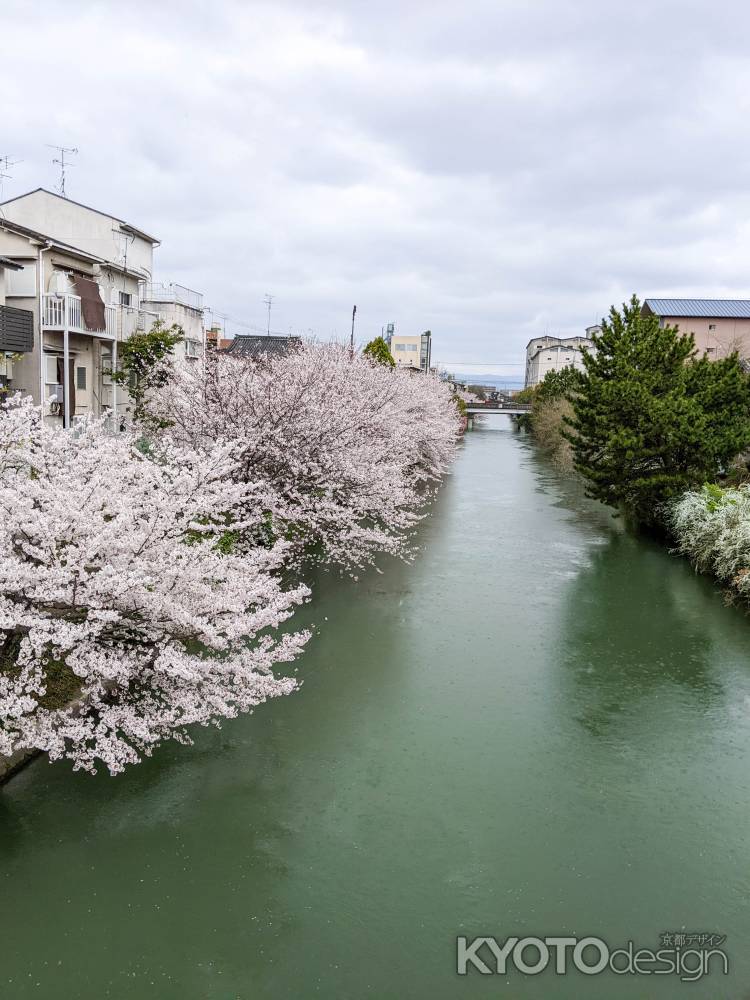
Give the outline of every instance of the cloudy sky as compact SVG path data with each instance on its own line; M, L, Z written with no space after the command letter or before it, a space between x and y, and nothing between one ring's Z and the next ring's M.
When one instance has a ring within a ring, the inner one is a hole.
M435 361L519 365L527 339L540 333L574 335L630 293L750 297L750 117L749 4L696 0L489 0L341 2L110 2L2 0L0 152L21 160L3 186L4 198L58 182L48 142L80 148L68 178L68 196L111 212L160 237L155 277L196 287L216 311L229 314L228 330L265 324L263 295L274 294L273 328L344 337L355 302L361 340L393 320L401 333L433 330Z

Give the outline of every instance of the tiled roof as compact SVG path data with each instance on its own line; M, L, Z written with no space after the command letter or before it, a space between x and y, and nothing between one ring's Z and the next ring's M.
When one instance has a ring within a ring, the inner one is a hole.
M284 356L301 344L301 337L295 337L252 335L238 335L230 343L227 352L234 355L254 358L271 355L276 356Z

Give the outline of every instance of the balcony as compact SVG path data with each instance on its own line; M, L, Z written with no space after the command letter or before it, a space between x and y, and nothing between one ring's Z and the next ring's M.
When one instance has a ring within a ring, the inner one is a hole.
M140 294L141 301L152 302L174 303L199 311L203 309L203 295L179 284L169 283L142 283Z
M61 295L49 294L43 296L43 329L53 331L64 331L66 323L69 333L80 333L93 335L103 339L125 340L138 331L148 332L159 318L159 313L127 306L105 305L105 330L91 330L86 326L82 313L80 297L72 294Z
M44 294L43 299L43 316L42 325L44 330L57 330L62 331L67 328L70 333L79 333L88 334L107 339L116 339L118 330L118 307L105 304L105 330L91 330L86 327L82 313L80 296L70 294Z

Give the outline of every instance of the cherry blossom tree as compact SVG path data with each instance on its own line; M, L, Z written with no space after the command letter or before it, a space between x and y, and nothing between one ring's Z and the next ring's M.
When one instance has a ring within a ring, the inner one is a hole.
M253 360L222 353L211 357L203 367L185 363L153 402L160 419L171 424L168 434L177 445L200 450L219 437L237 443L240 459L238 468L244 482L252 482L261 493L272 537L284 537L292 544L294 558L315 558L334 562L353 571L372 562L379 552L408 556L411 532L426 510L426 502L449 467L461 423L448 386L432 375L388 368L337 344L307 344L284 355Z
M259 498L265 488L237 474L237 446L216 436L197 450L165 440L149 456L136 449L132 434L110 435L99 421L88 420L69 433L47 425L28 399L6 405L0 413L0 654L0 754L33 747L47 752L50 758L70 757L75 767L93 771L100 760L114 775L168 738L188 741L186 726L232 717L268 699L295 691L296 679L273 675L272 664L292 661L300 652L309 634L275 631L309 595L303 585L284 589L278 574L290 545L283 541L237 554L232 541L241 534L257 528L262 512ZM52 674L65 671L77 694L71 704L52 707L46 694Z

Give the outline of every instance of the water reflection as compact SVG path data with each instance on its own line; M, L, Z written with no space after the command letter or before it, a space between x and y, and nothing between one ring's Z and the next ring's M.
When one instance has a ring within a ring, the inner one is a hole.
M750 687L750 622L741 609L726 606L713 581L695 574L686 562L655 542L633 536L619 527L602 532L595 516L589 525L579 529L578 545L583 553L561 594L559 622L560 651L553 674L569 719L594 739L625 754L644 757L672 740L682 744L693 739L688 755L700 744L714 742L719 731L727 741L739 740L749 723ZM560 499L570 512L571 522L580 524L590 503L567 484L561 482Z

